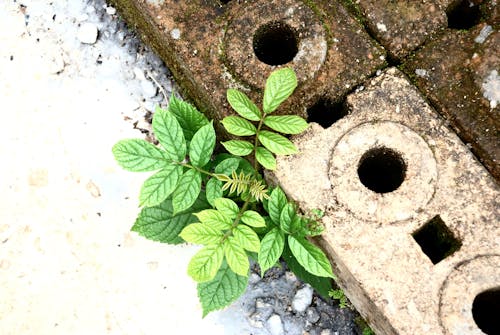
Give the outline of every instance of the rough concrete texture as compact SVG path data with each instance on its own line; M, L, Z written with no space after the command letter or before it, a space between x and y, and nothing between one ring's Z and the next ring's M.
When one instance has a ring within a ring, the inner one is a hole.
M178 1L112 0L130 24L139 28L145 38L162 57L181 85L202 110L217 119L232 113L226 100L225 93L228 88L235 87L242 89L256 101L260 101L261 91L270 72L281 65L270 65L259 60L253 51L255 43L264 45L264 53L279 54L288 48L274 48L273 34L281 33L281 28L291 32L291 39L298 43L291 43L291 48L296 47L296 51L291 52L291 60L282 65L293 68L298 74L299 86L293 97L282 106L282 110L293 108L294 113L305 116L307 108L323 97L333 100L340 100L344 95L385 64L385 52L368 35L357 21L339 3L331 1L294 1L290 0L241 2L231 1L224 6L215 1ZM264 40L260 41L253 39L259 29L264 29Z
M349 298L378 334L482 334L472 315L472 302L479 293L500 286L499 268L500 264L500 191L495 181L439 116L426 102L401 72L392 67L369 82L365 89L348 96L349 114L327 129L313 123L306 133L293 139L300 151L298 155L279 158L277 172L269 177L281 185L289 196L297 201L305 212L317 208L324 211L325 232L317 241L329 254L338 274L341 286Z
M499 75L500 67L500 33L488 24L482 23L467 31L450 30L438 39L426 45L413 56L404 66L405 71L441 114L452 124L454 129L465 143L469 143L474 152L496 178L500 181L500 79Z
M407 55L410 51L422 44L441 29L446 27L447 22L446 15L443 9L437 1L412 1L404 0L400 1L386 0L361 0L357 2L366 21L367 26L376 38L388 51L391 56L396 59L401 59Z

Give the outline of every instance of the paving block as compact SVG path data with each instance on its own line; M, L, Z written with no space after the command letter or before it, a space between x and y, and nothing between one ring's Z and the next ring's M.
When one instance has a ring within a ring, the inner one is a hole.
M227 103L225 93L228 88L237 87L243 90L256 101L260 100L265 80L272 70L282 66L292 67L298 75L299 86L292 97L282 106L282 110L290 110L298 115L307 116L307 110L313 107L320 101L337 101L385 64L385 51L373 40L343 6L333 1L295 1L291 0L265 1L230 1L225 4L215 1L133 0L112 0L129 23L138 28L144 38L158 52L186 92L202 110L217 120L233 113Z
M402 59L410 52L426 41L433 35L441 31L447 24L446 14L443 7L438 1L378 0L361 0L356 2L366 22L367 27L377 39L388 51L391 56L395 59Z
M293 138L300 151L298 155L278 158L278 170L267 177L281 185L286 193L297 202L304 213L316 208L324 211L325 232L315 241L328 253L338 275L339 283L348 297L377 333L391 335L441 334L452 335L492 333L490 327L498 331L498 310L493 309L500 296L500 190L494 179L399 70L390 68L368 82L364 89L351 94L347 98L349 113L327 129L313 123L305 133Z
M487 23L482 23L467 31L461 30L449 30L439 38L426 45L417 52L404 65L404 70L435 107L451 124L462 140L470 145L473 151L493 175L500 181L500 51L500 32Z

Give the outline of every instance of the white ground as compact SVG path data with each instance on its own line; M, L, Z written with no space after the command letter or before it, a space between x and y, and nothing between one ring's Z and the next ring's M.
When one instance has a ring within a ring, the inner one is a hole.
M105 38L102 30L96 44L83 44L77 39L78 25L83 22L91 22L102 28L91 6L77 0L26 0L24 12L16 0L1 0L0 5L0 108L2 127L0 139L0 333L5 335L52 334L249 334L250 328L237 307L210 316L202 320L194 284L186 274L186 264L197 248L189 246L169 246L145 240L129 231L138 211L137 193L146 175L124 172L116 165L111 154L111 147L118 139L144 136L124 117L136 114L141 100L141 81L133 73L133 57L112 38ZM29 25L25 24L25 14L29 14ZM104 60L102 65L96 63L97 58Z

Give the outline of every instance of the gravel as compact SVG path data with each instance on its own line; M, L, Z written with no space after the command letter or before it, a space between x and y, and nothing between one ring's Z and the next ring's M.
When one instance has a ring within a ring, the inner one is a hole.
M128 92L128 98L118 102L120 115L134 129L139 130L146 139L153 141L151 127L152 112L157 104L165 108L166 102L164 96L178 91L169 71L161 59L139 40L134 32L129 30L114 7L109 6L102 0L74 1L55 1L49 5L34 1L26 1L24 5L19 5L13 0L8 1L26 11L24 19L29 38L37 40L41 48L50 45L44 55L42 69L51 75L83 81L99 77L103 84L100 94L104 96L125 88ZM362 334L357 322L359 315L348 308L342 309L333 301L327 301L315 294L310 286L303 283L283 265L279 268L271 268L262 279L257 266L253 265L249 280L249 287L240 299L224 311L212 313L203 322L209 323L216 319L224 321L224 335L242 334L265 335L297 335L308 334L312 335L335 334L349 335ZM171 313L182 313L197 320L201 314L199 310L181 310L167 311ZM9 61L14 62L23 57L23 53L12 50ZM114 192L101 187L101 191L95 191L96 197ZM171 33L173 38L179 38L181 33L174 29ZM194 285L180 282L177 290L181 290L183 285ZM124 329L117 333L135 333ZM127 300L121 300L120 305L127 305ZM157 299L169 299L168 294ZM179 246L176 250L183 251L183 247ZM47 15L53 18L47 21ZM161 330L169 334L168 329ZM85 330L83 323L81 331Z

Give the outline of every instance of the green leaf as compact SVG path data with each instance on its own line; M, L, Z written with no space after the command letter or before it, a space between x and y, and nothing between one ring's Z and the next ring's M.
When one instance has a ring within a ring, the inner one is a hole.
M226 230L231 228L232 224L232 220L218 211L213 209L207 209L194 214L200 222L219 230Z
M248 277L237 275L231 270L225 261L224 261L213 280L208 282L199 283L197 286L198 296L202 306L203 312L203 317L205 317L209 312L220 309L227 306L233 302L244 293L248 284Z
M166 153L147 141L140 139L129 139L125 140L122 140L118 142L113 146L112 151L115 159L121 167L128 171L137 172L153 171L164 167L170 164L171 160L170 158L166 156Z
M294 71L289 68L283 68L274 71L271 73L266 82L264 93L263 104L263 111L267 114L271 113L276 110L279 105L291 95L297 86L297 78Z
M197 167L202 167L207 164L210 159L216 144L216 136L215 131L213 127L213 123L211 122L204 126L197 131L194 135L190 143L189 148L189 157L192 164Z
M220 244L215 245L208 245L204 247L197 253L193 256L188 265L188 274L197 282L204 282L212 280L215 276L221 265L224 257L224 247Z
M203 126L209 123L208 119L192 105L186 102L176 98L173 94L169 100L168 110L175 116L179 123L183 131L185 137L189 142L196 132Z
M276 187L272 192L268 204L268 209L269 215L271 219L275 224L280 225L280 219L281 213L288 202L287 198L285 194L280 187Z
M184 227L191 223L196 222L196 217L190 212L179 213L174 215L173 212L171 199L168 199L157 206L143 208L139 214L131 230L148 239L164 243L175 244L182 243L183 241L178 235ZM204 199L198 198L191 210L200 210L206 208L208 205Z
M324 299L329 300L329 292L332 288L332 282L331 278L320 277L313 275L308 272L298 263L296 259L291 252L286 242L283 250L282 257L285 262L290 270L301 280L311 285Z
M235 219L239 212L239 208L237 204L233 201L229 199L225 198L219 198L214 200L215 207L216 207L219 212L231 219Z
M230 153L237 156L245 156L249 154L253 151L253 144L247 141L235 140L229 140L231 141L221 142L221 143L229 153Z
M232 271L242 276L248 276L249 266L249 260L247 255L243 247L239 245L237 240L233 237L230 237L225 240L224 245L224 253L227 262Z
M178 162L183 161L186 155L186 144L183 132L177 120L173 114L163 109L158 109L156 113L153 116L153 120L152 124L154 133L156 137L166 152L166 155L172 160Z
M296 212L295 208L292 204L288 203L284 206L284 207L281 213L280 218L280 226L282 230L289 234L291 234L295 231L293 231L292 223L296 216Z
M314 275L321 277L327 277L334 278L330 263L324 253L320 249L309 242L304 238L296 238L290 235L288 238L288 244L292 253L295 257L300 265L304 267L308 272Z
M221 181L220 181L215 178L210 178L212 179L209 179L206 185L206 194L207 200L210 204L210 205L214 207L215 206L214 201L214 200L223 196L222 185L223 185Z
M236 226L233 230L233 235L239 245L248 251L259 252L260 248L260 241L257 235L254 230L247 226L241 224Z
M276 131L287 134L298 134L302 132L308 128L308 124L302 117L295 115L287 115L285 116L267 116L264 120L264 124L270 128Z
M139 197L140 205L149 207L157 205L164 201L175 189L182 173L182 166L172 164L164 168L147 179L142 186Z
M269 170L275 170L276 168L276 160L274 156L270 151L263 147L257 147L256 150L255 156L258 162L265 168Z
M223 232L212 227L206 224L199 223L195 223L187 226L181 231L180 235L186 242L205 245L212 244L216 244L220 242L223 236Z
M246 210L241 217L241 221L246 224L253 227L264 227L266 226L264 218L257 212L252 210Z
M240 162L240 158L227 158L219 163L215 168L215 173L220 174L228 175L228 176L232 174L233 171L237 170Z
M183 174L180 179L177 187L173 194L173 203L174 213L177 213L187 209L192 205L200 193L201 189L201 173L193 169L190 169Z
M249 120L256 121L260 121L262 117L261 113L258 107L242 92L238 90L234 89L227 89L227 99L232 108L241 116Z
M261 242L261 246L260 251L258 255L258 262L260 266L261 270L261 277L270 268L274 266L279 259L283 251L284 246L285 242L285 238L284 233L277 228L273 228L272 230L267 233L264 237Z
M285 137L276 133L270 132L271 131L262 130L259 134L258 140L263 144L264 148L265 147L272 152L276 154L283 155L288 155L297 153L298 151L294 144L289 140Z
M227 131L231 134L239 136L250 136L256 134L256 127L250 122L240 117L236 116L228 116L223 119L222 123Z

